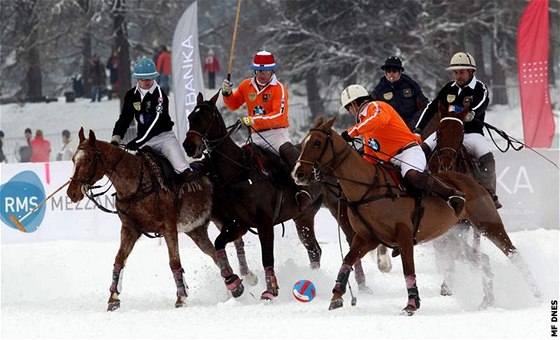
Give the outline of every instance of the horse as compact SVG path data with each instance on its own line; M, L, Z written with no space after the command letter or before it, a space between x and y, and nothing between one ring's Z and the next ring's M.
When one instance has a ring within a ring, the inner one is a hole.
M463 125L466 117L470 110L470 101L461 109L451 112L440 102L437 115L441 118L436 130L437 138L436 146L427 157L428 170L432 173L438 173L442 171L456 171L467 174L476 178L477 162L467 153L465 148L462 144L464 133ZM474 231L472 246L468 243L467 238L469 225L466 221L462 221L457 228L453 229L449 234L435 241L434 246L436 253L436 260L445 277L440 290L440 295L452 295L450 283L451 274L454 270L454 260L467 261L481 267L483 276L484 297L482 307L491 305L493 301L493 290L492 275L489 258L486 254L480 252L480 234Z
M221 114L215 106L219 92L206 102L200 92L197 97L197 105L189 115L189 129L182 144L188 156L198 158L205 153L210 175L214 182L214 209L216 217L225 223L214 243L221 273L227 287L233 297L240 297L244 290L242 282L230 267L224 248L226 244L245 234L250 229L255 229L258 233L267 288L261 295L262 300L273 300L278 294L278 287L274 267L274 225L292 219L295 223L299 238L307 250L312 270L320 267L321 248L315 238L314 225L314 217L320 207L322 198L320 195L308 208L300 212L294 196L298 189L290 178L289 171L285 171L283 180L289 182L282 185L272 182L268 177L263 175L263 170L251 157L245 150L237 145L230 137L232 131L228 131ZM263 152L264 164L269 172L285 167L274 154ZM370 291L366 284L361 263L357 262L355 270L355 274L361 291ZM351 228L343 213L340 219L342 228L346 235L352 235ZM336 198L330 204L330 211L334 214L338 207ZM347 236L348 242L352 236Z
M436 177L466 194L466 201L464 210L457 217L444 200L433 196L425 196L422 203L424 207L423 215L415 232L413 223L416 199L402 189L397 179L385 165L368 163L331 128L336 117L326 122L320 117L303 140L300 157L291 175L298 185L309 185L322 177L331 174L339 181L349 206L349 218L355 233L349 252L345 256L337 277L329 307L330 310L342 307L350 269L356 260L377 247L380 243L400 251L408 297L407 304L400 312L404 315L413 315L420 308L420 299L416 279L413 244L429 241L441 236L460 220L466 219L505 254L520 272L536 297L540 298L540 292L526 263L509 238L491 197L486 190L471 177L457 172L440 172Z
M107 142L97 140L94 131L89 130L89 139L85 139L83 127L79 132L79 145L73 157L74 168L67 192L68 197L75 203L81 200L92 186L105 175L116 189L116 208L122 224L120 245L114 261L107 312L120 308L119 295L122 291L122 272L128 257L140 235L155 237L147 233L156 233L165 239L169 255L169 263L176 286L176 297L175 307L185 307L188 294L188 288L185 281L178 248L178 232L184 232L192 239L198 247L216 263L215 251L207 232L211 212L212 196L212 183L206 178L202 177L183 187L176 181L163 186L156 178L151 176L147 162L143 159Z

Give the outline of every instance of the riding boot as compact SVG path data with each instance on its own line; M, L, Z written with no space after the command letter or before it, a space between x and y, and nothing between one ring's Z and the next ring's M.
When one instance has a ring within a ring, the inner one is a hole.
M285 142L279 149L279 153L281 158L289 167L291 172L295 166L299 158L300 152L291 142ZM303 211L310 206L314 199L311 190L305 189L299 186L297 186L299 190L295 193L295 198L298 205L298 209L300 212Z
M492 196L496 209L501 209L502 205L499 201L496 192L496 168L495 159L492 153L490 152L479 158L480 165L479 182L490 194Z
M415 187L428 193L433 193L437 196L447 201L448 205L454 210L456 216L459 216L464 207L465 201L465 194L462 192L448 186L436 177L428 175L427 173L421 172L414 170L409 170L405 176L405 180L406 180Z
M202 187L199 181L201 178L201 174L197 168L193 167L193 164L191 164L191 167L183 171L180 175L181 180L183 184L183 186L186 186L188 192L192 192L202 190Z

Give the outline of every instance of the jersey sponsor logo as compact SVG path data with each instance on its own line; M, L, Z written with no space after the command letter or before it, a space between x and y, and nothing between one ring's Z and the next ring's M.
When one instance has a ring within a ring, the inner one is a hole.
M463 100L463 105L466 106L470 105L473 101L473 96L465 96Z
M248 96L250 101L254 101L256 98L257 94L255 93L249 93Z
M405 88L404 90L403 88L403 93L404 97L412 97L412 90L409 88Z
M268 102L271 96L272 95L268 93L264 93L266 94L263 94L263 103L264 103Z
M393 97L393 92L388 92L383 94L383 98L386 100L391 100Z
M256 115L264 115L266 113L263 107L261 106L255 106L253 110L253 114Z
M142 110L141 109L141 102L134 102L133 105L134 109L138 111Z
M453 103L451 102L455 101L456 97L456 95L450 94L448 94L447 97L447 102L449 103Z

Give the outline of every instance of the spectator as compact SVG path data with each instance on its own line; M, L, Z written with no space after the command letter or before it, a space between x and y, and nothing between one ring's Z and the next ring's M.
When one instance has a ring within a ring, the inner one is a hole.
M4 162L7 163L7 160L3 151L3 143L4 133L1 129L0 132L0 163Z
M44 139L42 130L37 129L35 134L35 138L29 142L32 149L31 162L49 162L51 149L50 143L48 140Z
M84 96L84 89L82 80L82 76L78 74L71 76L72 83L72 87L76 98L80 98Z
M220 65L217 58L214 55L214 50L210 49L206 58L203 67L204 72L208 72L208 88L211 89L215 89L215 81L216 73L220 72Z
M20 162L31 162L32 150L30 142L31 142L32 132L30 128L26 128L24 132L25 140L24 145L20 147L19 152L20 158Z
M113 50L111 55L108 59L106 65L106 67L109 71L109 76L110 74L109 81L110 79L111 88L113 91L117 91L120 87L120 83L118 75L118 64L119 58L117 50Z
M166 46L162 46L162 49L157 59L157 70L160 74L160 80L159 84L161 88L167 95L170 93L171 71L171 53L168 51Z
M70 138L70 132L67 130L63 130L62 133L62 146L60 150L57 155L56 160L59 161L71 160L73 156L75 149L75 148Z
M402 65L402 60L398 57L392 56L386 59L385 64L380 67L384 70L385 74L372 92L372 96L374 100L383 101L390 104L397 112L412 132L422 112L428 103L428 100L417 83L412 78L405 74L403 74L404 68Z
M90 79L89 77L91 87L92 95L91 102L97 101L100 102L102 95L102 91L105 86L106 80L106 76L105 69L101 63L98 55L95 53L90 62Z

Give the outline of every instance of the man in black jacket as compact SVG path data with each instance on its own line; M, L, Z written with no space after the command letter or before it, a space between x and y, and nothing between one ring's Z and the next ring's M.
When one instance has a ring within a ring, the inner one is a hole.
M133 119L137 121L137 137L126 144L128 150L134 151L146 145L151 147L154 151L167 158L172 165L176 173L181 174L185 180L192 180L193 175L181 145L172 130L174 124L169 114L169 101L167 95L160 87L155 80L158 75L154 62L150 59L144 57L136 62L132 77L138 79L138 84L129 90L125 95L120 116L114 126L111 143L119 145Z
M423 112L414 132L418 134L424 129L431 119L438 111L439 103L453 110L461 110L468 102L470 106L470 112L465 119L463 144L469 154L479 159L481 173L478 179L481 185L491 194L497 209L502 207L496 195L496 180L495 159L483 135L483 124L487 107L489 103L489 96L487 86L475 77L476 66L474 58L467 52L458 52L451 58L450 65L447 69L453 71L455 80L446 84L439 92L436 98L430 102ZM423 141L432 150L437 146L437 136L435 132Z
M402 65L402 60L398 57L392 56L386 59L385 64L380 67L386 74L382 77L372 92L372 96L374 100L383 101L389 103L399 114L412 132L421 114L428 102L420 87L410 76L403 74L404 68Z

